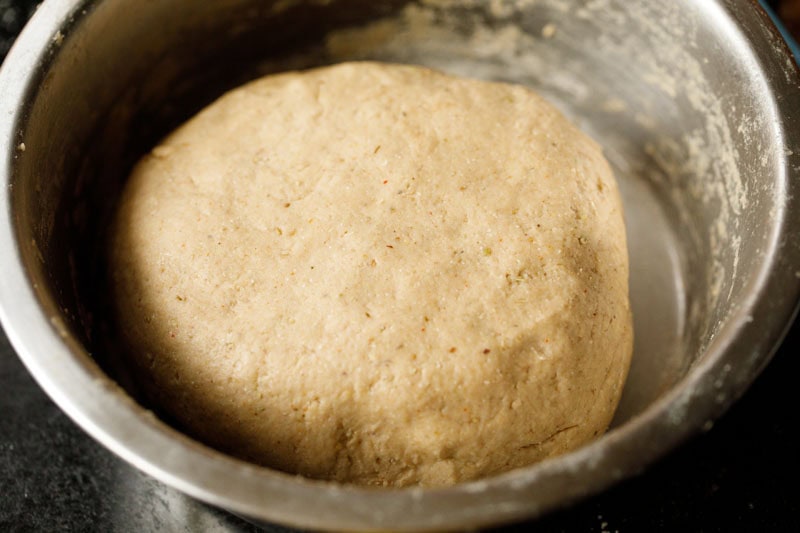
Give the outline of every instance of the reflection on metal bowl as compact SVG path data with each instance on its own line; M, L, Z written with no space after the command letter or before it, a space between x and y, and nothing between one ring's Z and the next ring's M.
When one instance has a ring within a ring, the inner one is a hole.
M24 362L51 397L88 432L132 464L192 496L251 518L324 529L451 529L493 524L534 516L601 489L641 469L719 415L763 368L792 318L799 295L800 230L798 130L792 126L800 120L800 78L789 53L766 13L748 0L659 2L538 0L513 2L316 0L204 2L99 0L92 2L45 2L10 54L0 75L3 166L0 297L4 327ZM444 489L369 490L307 480L240 462L183 436L136 401L135 385L127 379L105 315L99 241L123 181L133 162L165 133L228 88L264 73L349 60L370 59L423 64L462 75L524 83L545 95L602 144L623 190L629 236L632 298L636 335L634 362L612 430L595 443L573 453L497 477Z

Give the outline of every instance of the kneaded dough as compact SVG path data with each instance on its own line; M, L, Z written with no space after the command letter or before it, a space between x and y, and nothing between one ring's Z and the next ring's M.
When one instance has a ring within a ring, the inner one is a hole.
M498 473L571 450L603 433L621 394L632 350L626 243L618 188L598 146L537 95L520 86L456 78L424 68L364 62L269 76L231 91L179 128L139 162L126 185L114 226L110 258L115 300L123 331L150 397L188 432L222 450L257 463L306 476L349 483L390 486L442 486Z

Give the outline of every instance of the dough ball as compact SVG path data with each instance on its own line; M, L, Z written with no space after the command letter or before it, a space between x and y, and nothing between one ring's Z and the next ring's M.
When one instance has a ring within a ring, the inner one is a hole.
M179 128L137 164L126 186L113 229L110 263L121 329L150 398L190 434L238 457L288 472L347 483L388 486L442 486L503 472L572 450L600 435L609 424L621 393L632 349L626 244L620 200L611 171L598 146L537 95L520 86L463 79L422 68L364 62L269 76L231 91Z

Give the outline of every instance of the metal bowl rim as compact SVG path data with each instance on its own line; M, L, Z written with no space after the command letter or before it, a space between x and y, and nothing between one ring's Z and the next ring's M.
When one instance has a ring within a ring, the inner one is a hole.
M0 153L6 154L0 202L6 209L0 220L0 263L5 273L0 279L0 319L14 348L38 383L69 416L98 441L130 463L158 479L204 501L250 517L322 529L369 529L388 526L399 529L453 528L509 521L562 505L637 472L719 416L765 366L797 313L800 283L794 267L800 263L800 186L798 156L782 153L781 183L786 187L765 258L747 304L736 310L709 347L707 354L676 387L630 421L578 451L493 478L440 489L401 489L375 490L304 479L238 461L183 436L134 403L120 388L100 371L79 344L59 330L37 300L20 256L10 196L15 159L24 153L18 150L26 107L35 93L34 80L52 52L52 36L81 17L80 10L92 3L79 0L49 0L40 7L9 53L0 73L0 114L6 118L0 130ZM740 32L736 34L738 53L751 53L767 88L780 149L800 145L800 130L791 126L800 120L800 97L797 91L798 72L795 68L790 80L764 74L770 51L750 49ZM558 501L528 502L506 508L481 504L484 497L496 490L529 495L548 480L572 479ZM300 513L285 502L328 501L332 514ZM464 509L442 513L437 503L456 497ZM760 15L778 40L783 41L768 15L762 9ZM707 5L730 16L724 5L733 2L718 0ZM793 62L785 45L777 53L783 61ZM679 427L669 421L681 412L685 413ZM706 393L713 390L725 393L723 400ZM714 387L720 378L727 378L725 388ZM748 364L739 366L741 354L746 355Z

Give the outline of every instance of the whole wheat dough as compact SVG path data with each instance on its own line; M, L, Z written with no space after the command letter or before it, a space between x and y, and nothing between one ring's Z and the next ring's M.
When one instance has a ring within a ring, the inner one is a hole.
M212 445L257 463L316 478L371 485L445 485L498 473L573 449L601 434L610 421L622 389L632 349L625 233L616 183L598 147L541 98L519 86L455 78L424 68L353 62L310 71L269 76L229 92L168 137L136 166L126 187L114 228L110 260L119 317L150 397L189 432Z

